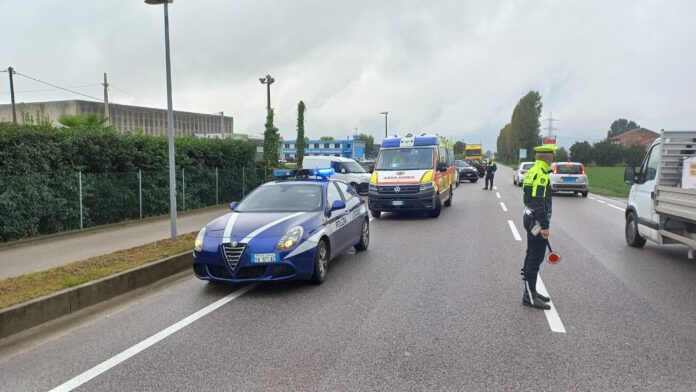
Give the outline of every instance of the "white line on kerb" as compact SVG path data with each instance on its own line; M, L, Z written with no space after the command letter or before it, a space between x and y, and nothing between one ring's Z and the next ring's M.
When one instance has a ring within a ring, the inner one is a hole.
M503 211L507 212L508 210L508 209L504 202L500 202L501 207L503 210Z
M111 358L58 386L49 392L65 392L70 391L80 386L110 369L125 361L176 332L237 298L256 287L259 284L250 284L222 298L146 339Z
M509 220L507 221L509 225L513 235L516 241L522 241L521 235L520 234L516 227L514 222L511 220Z
M562 333L566 333L566 331L558 313L552 301L548 303L552 309L544 311L550 327L553 332ZM540 276L538 276L537 283L537 291L542 295L549 297L548 292Z
M497 199L498 197L500 200L501 196L499 192L498 192L496 192Z

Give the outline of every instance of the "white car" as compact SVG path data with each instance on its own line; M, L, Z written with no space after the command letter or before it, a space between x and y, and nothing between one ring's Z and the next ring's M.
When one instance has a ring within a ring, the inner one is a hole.
M364 168L353 159L333 156L304 156L302 168L311 169L333 168L336 174L331 177L340 180L349 184L360 194L367 194L371 174L366 172Z
M524 177L526 173L534 164L534 162L521 162L517 170L513 171L513 184L516 185L522 186L523 185Z

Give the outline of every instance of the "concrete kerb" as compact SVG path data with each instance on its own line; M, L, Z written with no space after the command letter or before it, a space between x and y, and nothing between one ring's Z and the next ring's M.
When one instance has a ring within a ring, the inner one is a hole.
M147 285L191 267L193 260L192 252L186 252L177 255L94 281L60 291L50 295L38 298L0 310L0 339L78 311L85 308Z

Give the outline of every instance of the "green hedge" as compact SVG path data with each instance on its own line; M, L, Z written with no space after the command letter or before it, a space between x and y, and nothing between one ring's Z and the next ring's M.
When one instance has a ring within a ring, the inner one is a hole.
M125 134L99 129L74 129L0 123L0 214L2 221L0 228L0 242L80 228L79 177L78 172L82 172L83 228L140 218L139 170L142 176L142 197L143 217L166 214L169 208L167 138L141 134ZM262 182L270 171L255 162L256 146L246 141L176 138L177 193L179 210L199 208L214 205L217 197L220 203L238 200L247 192ZM215 179L216 167L218 174L217 189Z

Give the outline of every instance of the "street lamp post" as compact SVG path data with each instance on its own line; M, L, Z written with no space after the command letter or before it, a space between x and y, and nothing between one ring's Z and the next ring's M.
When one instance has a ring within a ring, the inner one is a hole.
M268 74L267 76L263 78L259 78L259 79L261 83L266 85L267 87L267 110L270 110L271 106L270 93L270 85L276 80Z
M164 10L165 47L166 67L167 101L167 124L168 146L169 170L170 206L171 240L175 240L177 237L176 216L177 218L176 193L175 155L175 148L174 143L172 89L171 80L170 48L169 37L168 3L173 3L173 0L145 0L145 3L155 5L164 4Z
M385 138L388 137L388 111L384 111L384 112L379 113L385 116Z

